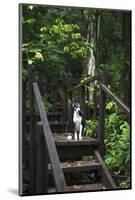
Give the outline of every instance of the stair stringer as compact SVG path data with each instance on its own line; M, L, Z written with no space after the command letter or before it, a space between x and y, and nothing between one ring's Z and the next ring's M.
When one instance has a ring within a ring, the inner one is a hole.
M94 153L95 158L97 162L99 162L102 166L102 184L103 184L105 188L103 189L117 189L117 187L109 171L102 158L98 150L95 150Z

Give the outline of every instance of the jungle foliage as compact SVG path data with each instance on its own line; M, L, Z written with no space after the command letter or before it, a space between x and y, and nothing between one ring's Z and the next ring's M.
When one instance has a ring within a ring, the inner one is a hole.
M114 177L118 177L117 184L121 187L127 188L130 187L130 141L130 125L127 120L125 116L121 110L116 104L115 102L111 101L109 101L106 106L106 111L105 132L105 162L110 170L113 172ZM86 136L89 137L94 137L94 139L97 135L98 121L98 119L91 119L86 121L86 127L85 125L86 131Z

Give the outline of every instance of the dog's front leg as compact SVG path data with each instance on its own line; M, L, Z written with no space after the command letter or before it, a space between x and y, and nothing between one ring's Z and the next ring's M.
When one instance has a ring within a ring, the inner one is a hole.
M77 132L75 131L74 135L74 139L77 140Z
M79 136L79 140L83 139L82 138L82 124L80 124L80 129Z

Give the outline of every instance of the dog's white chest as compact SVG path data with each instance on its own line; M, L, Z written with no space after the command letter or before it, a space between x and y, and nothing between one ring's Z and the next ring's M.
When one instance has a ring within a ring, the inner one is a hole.
M73 121L74 123L78 122L81 123L82 119L82 117L78 114L79 113L75 111L73 115Z

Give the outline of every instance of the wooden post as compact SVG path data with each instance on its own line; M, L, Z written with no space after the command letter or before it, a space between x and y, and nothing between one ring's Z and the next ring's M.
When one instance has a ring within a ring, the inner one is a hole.
M86 111L85 98L85 85L84 85L80 87L80 93L81 97L80 95L81 99L80 97L81 103L80 101L82 108L82 126L83 124L82 136L84 136L85 132L84 134L84 129L86 117Z
M87 104L86 106L86 120L90 118L90 108L89 110ZM86 101L89 101L89 91L88 90L89 84L86 84Z
M80 102L82 107L83 113L83 117L85 121L86 117L86 112L85 99L85 85L83 85L82 87L81 85L80 91L81 99L80 97L81 102Z
M97 95L96 86L94 85L93 98L93 104L94 102L93 107L93 119L96 119L97 115Z
M104 157L105 149L104 150L104 145L105 129L105 116L106 100L106 95L104 91L100 88L100 95L99 110L99 119L98 130L97 134L100 145L99 147L99 151L102 157ZM107 85L107 78L105 74L103 74L101 75L101 79L100 81L106 85Z
M65 85L64 92L64 104L63 109L64 107L63 111L64 109L63 116L63 121L67 121L68 119L68 92L67 85Z
M29 81L28 79L29 83L29 102L30 106L29 110L30 122L30 146L29 159L30 165L29 172L30 176L29 189L29 194L35 194L36 190L36 147L35 130L35 109L34 100L33 85L32 85L34 73L34 67L32 66L30 67L29 68Z
M72 92L69 92L68 95L68 122L69 126L68 131L71 132L73 131L72 124L73 123L72 120L73 122L72 117Z
M26 80L22 80L22 111L23 109L22 116L22 121L23 125L22 123L23 137L23 145L27 144L26 137L26 124L25 126L26 118L26 93L27 81Z
M47 193L48 191L48 154L46 146L44 137L43 130L41 122L38 122L36 128L36 194L40 194Z

